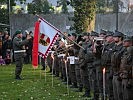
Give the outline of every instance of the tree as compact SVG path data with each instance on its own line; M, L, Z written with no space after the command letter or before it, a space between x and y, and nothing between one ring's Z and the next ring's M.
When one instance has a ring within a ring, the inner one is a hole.
M97 0L96 4L97 8L97 13L104 13L105 11L104 7L105 8L106 7L106 3L105 0Z
M50 13L50 10L53 9L52 6L50 6L49 2L46 0L33 0L33 2L28 4L28 13L32 14L36 12L36 13L41 14L46 14Z
M5 25L0 25L0 30L4 30L5 28L8 28L9 31L9 27L6 26L9 25L9 0L0 0L0 18L1 20L0 21L1 24L5 24ZM10 0L10 8L12 10L11 8L12 8L12 6L15 6L16 4L15 4L15 0ZM1 5L7 5L7 8L1 8ZM8 24L6 25L6 24Z
M94 30L95 17L96 7L96 0L71 0L71 3L75 10L74 13L74 17L71 19L74 21L74 25L73 25L72 29L76 31L75 32L79 34L83 32L89 32L93 30Z
M65 0L58 0L57 2L57 6L61 6L62 4L62 13L67 14L68 13L68 9L67 6L71 3L69 1Z

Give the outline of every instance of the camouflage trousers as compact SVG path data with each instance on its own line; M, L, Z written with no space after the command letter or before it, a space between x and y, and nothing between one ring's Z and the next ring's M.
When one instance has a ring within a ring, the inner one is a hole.
M118 77L119 79L118 75L113 75L113 88L114 100L123 100L122 97L122 82L120 81L118 81Z
M122 79L122 92L123 100L133 100L133 94L132 96L133 92L133 86L132 88L133 84L131 82L129 87L129 82L128 84L129 80L127 79Z

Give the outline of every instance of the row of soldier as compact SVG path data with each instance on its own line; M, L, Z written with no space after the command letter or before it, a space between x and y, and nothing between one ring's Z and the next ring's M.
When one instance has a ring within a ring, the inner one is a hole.
M132 84L133 73L132 75L133 63L133 41L132 37L128 36L126 36L122 33L118 31L113 32L109 31L101 30L100 35L99 33L93 31L90 33L85 32L81 34L83 35L78 36L74 33L70 35L70 33L66 39L64 38L59 37L52 50L54 50L54 59L53 74L60 78L61 79L65 82L67 81L67 76L68 76L68 82L71 88L77 88L79 89L75 91L77 92L81 92L85 89L85 95L84 93L83 97L91 97L90 91L91 92L92 91L94 95L93 98L95 100L99 100L101 97L101 100L107 99L112 100L133 100L133 95L132 97L133 89ZM50 68L51 73L52 71L52 59L51 54L50 52L47 58L47 62ZM105 94L104 96L103 89L103 68L105 68L106 69L105 74ZM70 63L71 61L66 58L73 57L73 56L78 59L74 59L74 63ZM75 44L68 40L72 40L76 42L81 46L84 48L81 48ZM67 74L65 64L67 60L67 69L68 75ZM57 56L60 54L65 54L65 56ZM66 45L65 43L67 43L67 47Z

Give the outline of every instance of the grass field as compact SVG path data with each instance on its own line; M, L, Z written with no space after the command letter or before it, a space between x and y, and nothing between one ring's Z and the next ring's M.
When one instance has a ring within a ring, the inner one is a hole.
M67 86L61 82L62 81L57 78L58 77L54 77L53 86L52 88L52 77L50 73L46 72L46 73L39 68L35 70L34 70L30 64L28 65L24 65L24 67L22 73L22 78L25 80L16 80L14 79L14 75L15 65L4 66L0 66L0 100L84 100L84 98L81 98L81 95L84 93L77 93L73 91L74 90L69 88L69 96L67 90Z

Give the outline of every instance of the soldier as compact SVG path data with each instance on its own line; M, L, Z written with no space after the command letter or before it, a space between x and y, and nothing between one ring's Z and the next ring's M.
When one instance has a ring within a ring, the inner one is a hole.
M67 80L65 67L64 56L63 56L61 57L60 58L61 62L60 60L60 65L61 69L60 67L61 71L61 77L63 80L61 81L66 82ZM65 49L66 51L65 47L65 43L61 40L59 43L60 54L64 54Z
M46 66L45 63L45 59L41 57L41 61L42 69L40 70L45 70Z
M102 39L102 41L100 40L98 40L98 38L99 34L96 32L92 32L92 34L97 34L95 35L91 35L94 37L91 37L92 42L93 40L92 45L92 50L94 57L93 64L92 62L93 70L92 68L93 76L94 84L93 82L94 88L94 99L97 100L99 99L99 94L102 93L102 84L101 86L102 82L102 76L101 69L102 71L101 64L101 60L102 46L104 45L102 45L103 39L103 37L99 37ZM102 32L100 35L103 34Z
M15 33L15 38L13 40L13 45L14 55L16 66L15 73L15 77L16 75L15 79L20 80L21 80L21 79L20 75L22 70L23 64L23 59L25 51L23 48L23 46L27 44L31 38L32 37L28 35L26 39L22 41L22 34L21 30L17 30Z
M75 57L78 59L75 59L75 65L76 77L78 85L78 90L75 91L77 92L82 92L83 88L83 83L81 77L81 73L79 61L79 54L80 48L78 46L74 49L75 53ZM81 43L85 41L81 41L83 40L82 37L87 36L87 33L85 32L81 34L83 35L81 36L82 35L78 36L77 41L77 42L79 45L83 44Z
M105 39L107 31L102 29L100 31L99 37L104 37Z
M51 51L48 55L46 61L47 59L47 64L49 67L50 71L48 72L52 72L52 62Z
M87 49L89 45L89 41L90 43L88 33L84 33L82 39L82 47L86 50L84 50L81 48L79 52L79 63L81 74L81 75L83 86L85 89L85 95L84 93L83 97L90 97L90 85L88 73L87 60L86 53L87 55Z
M57 53L54 53L54 64L55 76L58 77L59 77L59 66L58 57Z
M77 83L75 69L75 64L71 64L69 68L70 75L71 79L72 86L69 88L77 88ZM71 56L75 56L74 51L75 45L74 45L70 47L68 51L70 57ZM73 32L70 38L71 40L76 41L77 35L74 33Z
M125 48L126 46L126 51L125 51L123 56L122 56L120 68L120 76L122 80L122 92L123 100L133 100L133 96L132 95L133 91L132 82L132 73L133 59L133 53L132 38L130 37L126 37L126 39L124 39L124 43L123 44Z
M109 98L109 100L113 100L113 92L112 77L113 77L112 73L111 60L111 56L113 52L113 49L111 48L113 48L115 44L113 39L113 35L114 33L110 31L107 31L107 36L106 34L105 40L106 40L103 47L101 59L102 63L102 68L105 68L106 70L106 93L108 94Z
M116 30L113 36L115 43L115 45L113 49L113 53L111 59L111 65L113 69L113 88L114 100L122 100L122 89L121 78L119 76L120 64L121 58L125 50L125 46L124 48L122 43L123 41L123 34L121 32L117 31Z

